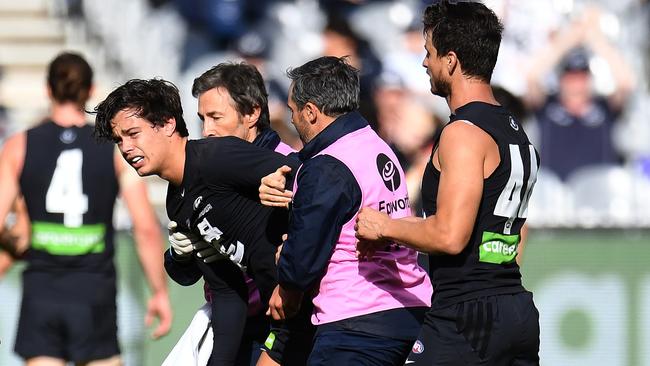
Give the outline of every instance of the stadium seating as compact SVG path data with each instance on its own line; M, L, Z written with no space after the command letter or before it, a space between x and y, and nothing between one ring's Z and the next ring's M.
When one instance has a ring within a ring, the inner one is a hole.
M635 221L634 198L634 179L631 173L623 167L608 165L597 165L583 168L571 174L567 181L569 189L573 192L574 202L574 212L577 225L585 228L604 227L628 227L633 225Z
M573 208L572 204L573 198L572 194L558 176L551 171L543 168L538 172L537 182L534 188L529 205L527 222L532 227L565 227L573 225L572 214Z

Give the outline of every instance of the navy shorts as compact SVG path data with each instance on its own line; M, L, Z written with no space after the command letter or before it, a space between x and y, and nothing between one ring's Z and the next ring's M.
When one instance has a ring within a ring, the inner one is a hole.
M75 362L84 362L109 358L120 354L117 337L116 312L116 307L114 303L101 306L90 304L74 302L53 302L34 297L27 296L22 299L20 318L16 337L15 352L25 359L41 356L47 356Z
M308 361L307 366L341 366L345 365L366 366L402 366L413 344L413 340L401 340L367 334L351 330L336 329L317 332L313 349Z
M505 365L520 366L539 365L539 314L533 302L532 293L528 292L483 297L459 303L440 309L431 310L427 313L423 327L407 361L407 365L426 366L438 366Z
M117 337L116 302L115 279L113 273L77 273L72 271L60 273L39 272L26 270L23 274L23 295L15 347L16 353L25 359L41 356L47 356L80 363L109 358L120 354Z

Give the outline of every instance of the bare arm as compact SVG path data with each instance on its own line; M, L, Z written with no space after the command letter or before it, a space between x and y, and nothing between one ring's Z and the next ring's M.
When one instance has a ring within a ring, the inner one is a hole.
M614 109L621 109L635 86L635 78L632 69L623 56L620 50L616 49L603 33L601 29L601 11L597 7L593 6L586 10L584 15L587 31L585 34L585 44L597 55L606 61L616 84L615 89L609 97L609 101Z
M26 142L26 133L20 133L8 139L4 145L0 154L0 225L4 226L7 217L19 195L20 190L19 185L19 177L21 173L24 161Z
M19 177L21 173L24 162L26 143L26 133L20 133L8 139L0 152L0 228L4 228L5 222L10 211L18 209L16 225L17 232L8 232L12 236L17 233L22 234L24 230L29 230L29 222L23 202L18 203L19 197ZM13 258L6 252L0 252L0 279L8 271L13 264ZM23 248L15 248L23 252L28 243L28 235L24 240Z
M132 219L137 252L150 288L152 293L148 303L145 321L147 325L151 324L154 316L159 317L159 324L152 334L153 338L158 338L168 333L171 326L172 316L168 294L167 281L163 263L163 239L157 218L148 198L146 187L143 180L139 177L128 167L120 156L116 153L115 158L116 171L119 177L120 189Z
M527 89L526 101L529 106L536 107L542 104L547 93L543 86L542 81L547 74L556 67L568 52L582 43L585 37L586 27L582 21L574 21L568 26L560 30L552 36L548 44L531 57L532 62L526 76L527 82Z
M3 279L5 275L13 265L14 260L9 253L8 253L4 251L0 251L0 280L2 280Z
M481 199L485 172L485 163L489 149L497 149L493 140L484 132L477 127L469 124L457 122L446 128L442 134L437 154L441 171L436 214L423 220L415 220L411 218L397 220L391 219L384 213L365 208L360 211L357 222L357 237L363 240L386 240L399 242L419 251L454 255L460 253L468 243L476 217Z
M610 97L610 102L614 108L621 108L635 85L634 76L632 69L622 56L620 51L613 46L602 32L600 22L602 18L602 13L598 7L590 5L578 19L574 20L571 24L554 35L548 45L531 58L532 63L527 76L528 86L527 103L532 106L538 106L543 100L545 93L541 81L544 76L555 67L570 50L581 45L585 46L606 61L611 71L616 84L616 89Z
M520 239L519 243L517 247L517 252L516 261L519 266L521 266L523 261L523 254L527 243L528 235L528 225L524 224L521 229L520 235Z

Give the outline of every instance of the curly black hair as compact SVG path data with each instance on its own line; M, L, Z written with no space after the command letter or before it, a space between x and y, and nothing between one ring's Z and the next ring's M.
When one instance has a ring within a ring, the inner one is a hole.
M94 136L101 141L113 141L113 134L111 122L117 113L123 110L132 110L136 116L146 120L155 126L162 126L171 118L176 119L176 130L183 138L189 135L183 114L178 88L171 82L161 79L144 80L140 79L131 79L111 92L105 100L95 107L94 111L96 115Z

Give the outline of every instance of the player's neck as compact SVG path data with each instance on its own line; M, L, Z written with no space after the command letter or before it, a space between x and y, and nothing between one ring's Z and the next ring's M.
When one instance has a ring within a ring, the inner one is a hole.
M175 133L172 139L171 139L167 157L165 160L165 165L159 175L163 179L178 187L182 184L184 176L184 172L186 157L186 146L188 139L187 137L182 137Z
M86 124L86 117L84 111L77 105L73 103L67 103L61 104L57 103L53 103L51 109L50 118L58 125L64 127L71 127L75 126L80 127Z
M469 79L465 78L461 81L452 86L450 95L448 98L448 102L450 110L453 114L460 107L469 103L477 101L495 105L499 104L494 97L491 87L488 83L474 79Z

